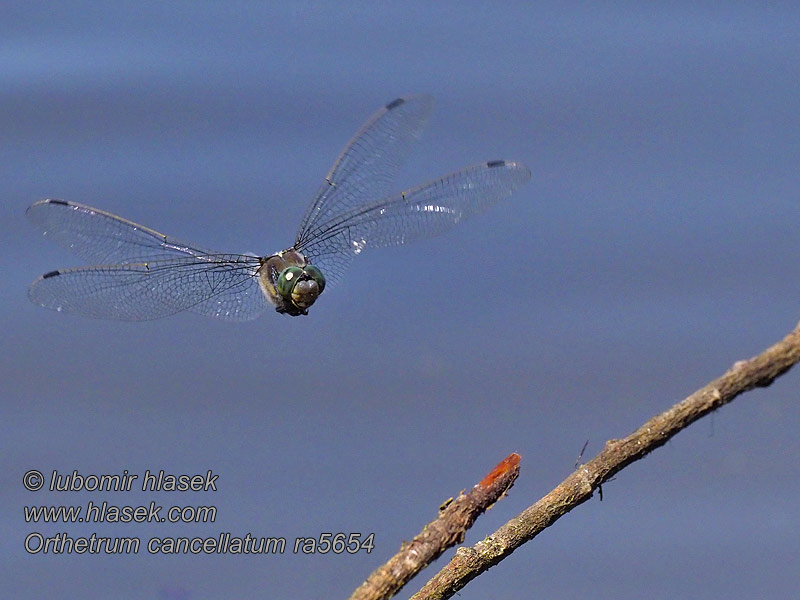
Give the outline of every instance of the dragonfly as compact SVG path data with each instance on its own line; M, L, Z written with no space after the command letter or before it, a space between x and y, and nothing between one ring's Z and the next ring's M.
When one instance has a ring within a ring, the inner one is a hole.
M133 321L150 320L188 311L230 321L254 320L271 306L280 314L304 316L322 293L341 278L353 259L368 248L394 246L442 233L505 198L530 179L530 170L520 162L496 160L481 163L403 192L391 194L390 186L423 129L434 105L431 95L400 97L380 108L360 129L337 158L303 217L293 246L267 256L219 252L184 242L100 209L65 200L47 199L32 204L26 216L48 236L92 266L49 271L34 281L29 290L30 301L47 308L91 317Z

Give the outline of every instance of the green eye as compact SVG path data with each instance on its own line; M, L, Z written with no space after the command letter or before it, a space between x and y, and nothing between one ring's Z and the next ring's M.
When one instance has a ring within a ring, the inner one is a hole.
M278 292L284 299L291 300L292 292L297 281L299 281L300 275L303 273L303 269L295 266L291 266L284 269L280 274L278 278L277 287Z
M305 272L310 278L316 282L320 293L324 290L326 282L325 277L319 269L313 265L308 264L305 268Z

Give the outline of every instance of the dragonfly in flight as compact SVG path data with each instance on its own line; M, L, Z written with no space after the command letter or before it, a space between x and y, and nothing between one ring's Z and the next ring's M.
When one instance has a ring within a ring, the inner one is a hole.
M519 162L498 160L481 163L392 196L389 187L422 131L433 106L433 97L422 95L399 98L382 107L361 128L338 157L301 222L295 242L290 248L268 256L222 253L189 244L99 209L63 200L45 199L30 206L26 214L43 232L93 266L56 270L42 275L30 286L29 297L34 303L51 309L93 317L135 321L159 318L186 310L230 321L252 321L271 305L280 313L296 316L308 314L308 309L331 283L338 281L354 257L366 248L398 245L440 233L506 197L531 178L529 169Z

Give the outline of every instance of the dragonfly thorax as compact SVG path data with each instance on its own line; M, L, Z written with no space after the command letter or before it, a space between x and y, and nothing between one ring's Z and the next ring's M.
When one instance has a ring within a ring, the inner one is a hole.
M275 306L277 312L297 316L307 314L307 309L314 303L325 287L325 279L321 271L316 267L308 262L304 255L292 248L262 259L258 273L260 286L264 294Z

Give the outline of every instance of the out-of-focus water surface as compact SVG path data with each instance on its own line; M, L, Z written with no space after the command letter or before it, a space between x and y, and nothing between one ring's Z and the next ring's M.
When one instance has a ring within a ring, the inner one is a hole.
M587 438L587 456L788 332L800 318L800 93L800 15L796 8L755 6L567 7L548 3L371 5L351 3L171 3L5 3L0 9L0 156L3 360L0 364L1 579L8 598L343 598L430 519L442 501L473 484L510 451L523 455L522 474L511 494L477 522L465 541L474 544L566 477ZM26 223L25 208L39 198L58 197L96 206L183 239L224 251L270 253L290 245L304 209L344 143L376 108L400 94L435 94L438 108L397 186L398 190L484 159L509 158L529 164L533 181L510 200L442 237L403 248L367 252L303 319L269 314L250 324L232 325L189 314L144 324L95 321L38 309L25 299L28 283L45 271L80 264ZM461 592L461 598L578 597L724 598L789 597L798 590L798 374L792 371L770 388L744 396L604 486L604 500L584 505ZM375 533L375 551L353 555L150 555L144 546L151 537L239 535L303 537L340 532ZM27 469L84 473L219 473L216 493L28 492L21 485ZM217 506L216 522L190 524L24 523L25 505L84 505L90 501L116 505ZM31 533L137 537L144 541L137 556L26 554L23 540ZM410 596L433 570L403 592Z

